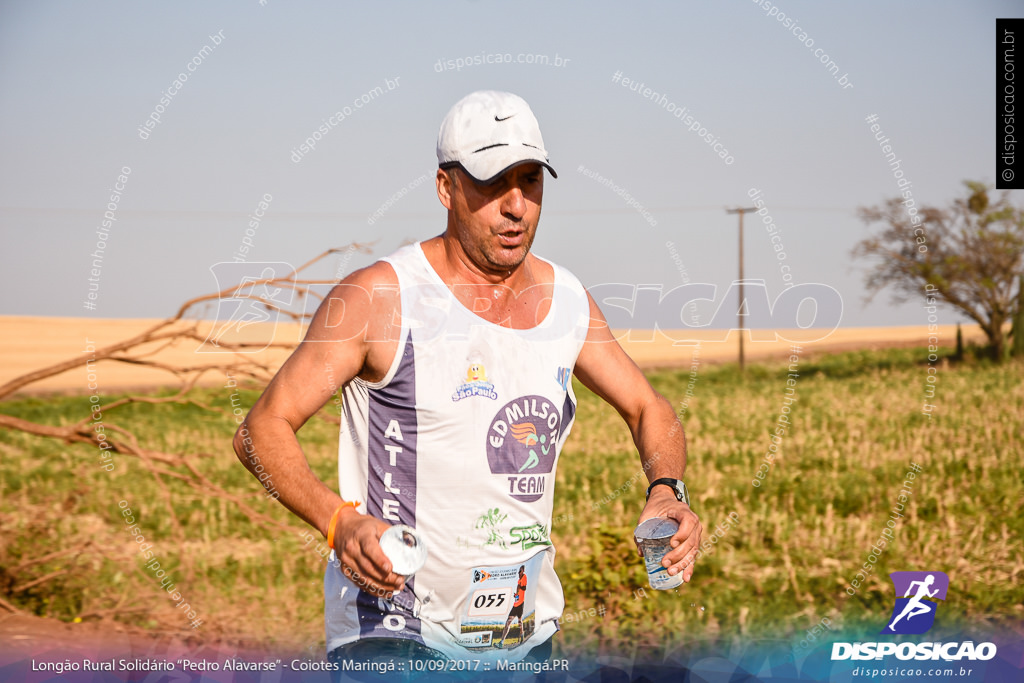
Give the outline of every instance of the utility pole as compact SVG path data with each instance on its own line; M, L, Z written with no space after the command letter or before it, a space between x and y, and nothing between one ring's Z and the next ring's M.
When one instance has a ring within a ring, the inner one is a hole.
M739 307L737 312L739 328L739 368L741 373L745 372L744 342L744 337L746 329L744 324L743 317L746 313L742 311L745 303L743 288L744 284L743 249L743 217L745 213L756 211L756 207L725 209L728 214L739 214L739 232L738 249L739 271L739 286L738 290L739 298Z

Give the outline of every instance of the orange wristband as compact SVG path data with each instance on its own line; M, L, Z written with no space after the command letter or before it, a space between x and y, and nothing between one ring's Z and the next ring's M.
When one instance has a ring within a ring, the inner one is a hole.
M342 509L350 506L357 509L360 504L359 502L343 501L338 507L333 514L329 524L327 536L327 541L330 548L334 550L334 537L339 515Z

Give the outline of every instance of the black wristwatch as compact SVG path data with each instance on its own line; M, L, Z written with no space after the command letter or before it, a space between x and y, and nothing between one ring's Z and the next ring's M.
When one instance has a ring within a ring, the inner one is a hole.
M687 489L685 484L682 480L671 478L659 478L650 484L647 490L646 498L649 500L651 490L658 485L666 485L673 489L673 491L678 501L686 503L688 506L690 502Z

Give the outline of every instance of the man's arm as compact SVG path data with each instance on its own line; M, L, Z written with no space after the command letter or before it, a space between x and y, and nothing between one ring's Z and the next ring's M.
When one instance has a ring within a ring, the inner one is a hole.
M352 274L332 290L315 315L302 343L282 366L236 432L233 443L238 459L268 488L276 488L281 504L326 536L332 515L343 500L312 472L295 434L331 397L339 387L358 375L370 380L380 380L387 371L397 347L397 335L391 327L399 312L396 275L389 265L379 263ZM380 595L402 589L403 579L392 572L390 563L379 546L379 536L390 525L348 507L340 511L333 541L345 573L366 591Z
M585 342L576 363L575 374L584 385L616 409L628 425L649 482L665 477L683 479L686 463L686 442L682 427L670 403L654 390L634 362L627 356L613 336L603 315L589 294L591 325ZM673 548L662 561L671 576L683 571L683 579L689 582L693 572L693 563L701 536L701 525L697 516L685 503L679 502L670 487L661 485L652 488L650 497L639 518L640 522L656 517L670 517L680 524L671 541Z

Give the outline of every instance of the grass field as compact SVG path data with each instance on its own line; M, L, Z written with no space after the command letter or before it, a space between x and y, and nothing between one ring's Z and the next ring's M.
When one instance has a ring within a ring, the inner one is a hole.
M921 414L926 375L922 350L905 349L802 358L790 397L789 427L759 488L752 485L784 405L788 368L782 364L751 366L742 380L735 366L704 366L693 381L689 368L650 374L651 381L680 411L689 383L693 384L683 420L689 443L688 487L708 538L721 525L717 541L699 562L693 582L674 593L651 591L631 540L646 484L627 429L611 409L579 386L577 422L559 463L552 534L566 597L566 612L555 653L643 648L652 656L700 642L766 637L796 639L823 620L846 634L878 633L892 606L891 570L942 570L951 576L950 590L932 634L993 628L1019 631L1024 618L1021 455L1024 408L1024 364L951 363L940 366L931 420ZM20 610L68 621L113 619L139 628L262 647L317 651L323 645L321 540L264 495L230 450L234 428L229 389L197 390L196 397L221 413L190 405L127 405L109 418L134 431L149 449L210 455L189 457L197 472L237 495L281 525L255 523L235 505L186 484L170 466L158 480L134 457L114 454L112 472L103 471L97 449L5 431L0 449L0 596ZM72 424L88 414L88 398L21 399L3 404L4 413L49 424ZM336 425L315 418L299 433L314 470L327 482L335 481ZM845 591L886 527L912 461L921 466L890 541L852 597ZM181 599L172 600L133 542L119 506L127 506ZM204 622L193 631L181 600ZM251 407L259 391L242 390L242 406Z

